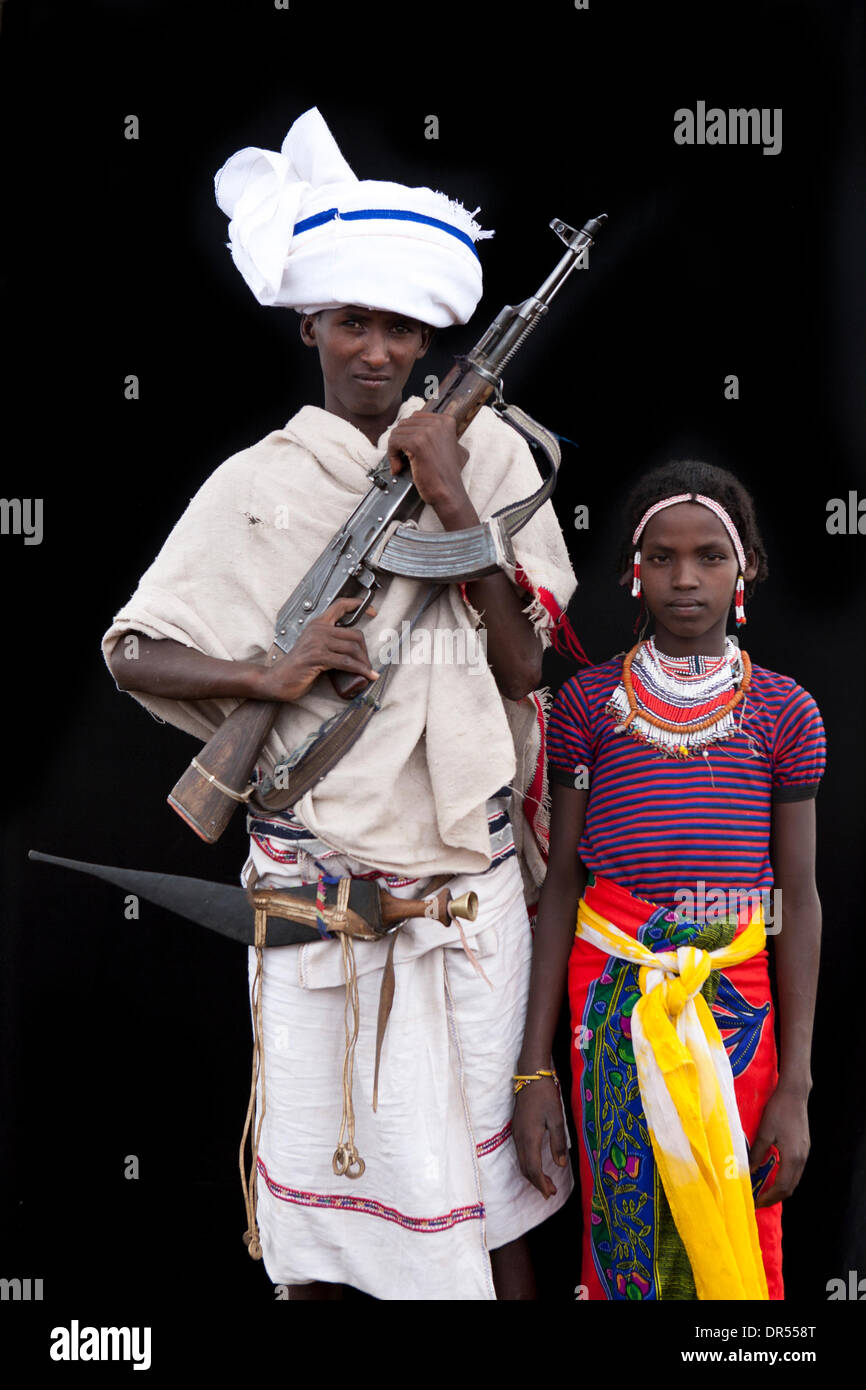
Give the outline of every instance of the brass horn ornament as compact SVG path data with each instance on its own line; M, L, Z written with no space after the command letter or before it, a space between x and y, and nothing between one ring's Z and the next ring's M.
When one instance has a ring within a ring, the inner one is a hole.
M478 898L475 892L470 891L456 898L450 899L447 904L447 910L449 918L458 917L470 921L475 921L478 914Z

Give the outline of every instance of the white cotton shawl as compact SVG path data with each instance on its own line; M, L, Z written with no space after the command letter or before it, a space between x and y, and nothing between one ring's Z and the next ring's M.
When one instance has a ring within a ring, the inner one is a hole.
M388 430L374 446L354 425L322 409L306 405L285 426L220 465L193 498L131 598L117 614L102 643L106 661L122 634L135 631L180 642L218 659L260 659L271 646L276 613L371 484L366 475L384 454ZM296 804L295 812L310 830L337 850L389 873L413 875L484 871L490 864L486 798L511 783L520 797L531 779L538 748L538 711L534 701L509 702L501 698L489 667L440 661L400 664L393 674L383 706L338 765ZM461 438L471 453L462 476L481 519L535 490L540 478L526 444L485 406ZM515 538L516 557L535 592L543 585L564 611L576 583L552 504L546 503ZM299 701L283 706L259 762L265 773L344 704L323 675ZM179 701L134 691L129 692L156 716L206 741L238 701ZM422 585L396 577L376 598L377 615L359 623L374 660L387 629L399 630ZM435 630L472 629L476 620L454 584L423 615L417 629ZM417 522L421 530L442 530L433 508L425 507ZM398 420L420 409L424 402L413 397L402 404ZM544 876L532 844L533 878ZM513 819L522 823L518 798Z

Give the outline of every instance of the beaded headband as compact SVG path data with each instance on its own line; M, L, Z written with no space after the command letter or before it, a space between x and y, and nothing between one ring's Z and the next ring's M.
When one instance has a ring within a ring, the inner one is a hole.
M685 493L673 496L656 503L645 512L633 535L632 543L636 545L648 522L657 513L673 505L685 502L696 502L710 509L723 524L732 542L741 571L746 568L745 553L741 540L730 516L724 507L714 499L700 494Z
M695 502L711 510L722 523L733 545L740 569L735 589L734 603L736 624L741 627L746 621L744 610L744 582L743 573L746 567L745 552L738 532L730 516L724 507L714 499L701 494L684 493L669 497L654 504L644 513L633 534L632 544L636 546L649 520L657 513L676 504L687 502ZM641 592L640 566L641 560L640 551L636 548L633 560L633 574L632 597L639 597Z

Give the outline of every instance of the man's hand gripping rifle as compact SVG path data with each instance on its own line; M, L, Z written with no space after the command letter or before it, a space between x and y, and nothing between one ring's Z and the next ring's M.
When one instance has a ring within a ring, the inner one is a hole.
M533 496L507 507L486 522L465 532L425 533L402 526L424 507L408 468L393 477L387 457L370 473L372 487L279 611L270 661L290 651L310 621L322 615L338 597L358 596L357 607L340 623L348 627L364 613L379 585L379 576L401 575L435 580L410 618L413 623L446 583L471 581L497 571L503 559L514 561L510 538L552 493L559 461L557 441L517 408L506 406L501 396L501 373L551 305L556 294L607 220L604 213L577 231L555 218L550 225L568 249L536 293L517 306L505 306L469 354L458 359L425 410L453 417L458 438L492 395L496 412L547 457L548 476ZM342 673L334 682L352 702L291 756L261 788L248 782L281 706L278 702L245 700L227 717L170 793L168 802L202 839L212 843L220 837L237 805L254 798L269 809L291 805L338 761L378 707L392 667L385 665L375 683L358 695L359 679Z

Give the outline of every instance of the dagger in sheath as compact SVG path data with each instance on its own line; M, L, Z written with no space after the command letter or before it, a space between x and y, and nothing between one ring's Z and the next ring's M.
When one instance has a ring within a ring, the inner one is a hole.
M319 884L309 884L285 890L251 890L192 877L89 863L30 850L28 858L102 879L175 914L245 945L256 945L256 912L266 912L265 946L301 944L324 939L316 922L320 915ZM325 884L322 917L328 925L340 910L348 921L344 929L355 938L372 940L388 934L403 920L426 917L447 926L455 916L472 921L477 917L477 895L471 892L454 899L443 885L427 899L399 899L369 880L354 879ZM342 910L339 904L340 882L348 882L348 896ZM283 915L290 911L299 915L300 920Z

